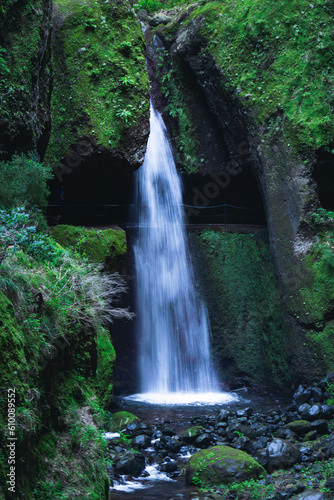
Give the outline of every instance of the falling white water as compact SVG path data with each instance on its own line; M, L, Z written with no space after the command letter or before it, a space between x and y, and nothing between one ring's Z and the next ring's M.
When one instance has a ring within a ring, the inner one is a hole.
M137 287L136 292L138 338L139 342L141 394L130 398L151 401L149 402L179 403L191 401L218 400L218 386L210 358L209 338L210 334L206 310L195 291L191 266L189 262L183 215L181 186L166 133L166 129L160 114L151 107L150 132L144 164L137 173L136 203L138 214L138 235L134 245ZM229 394L230 400L235 398Z

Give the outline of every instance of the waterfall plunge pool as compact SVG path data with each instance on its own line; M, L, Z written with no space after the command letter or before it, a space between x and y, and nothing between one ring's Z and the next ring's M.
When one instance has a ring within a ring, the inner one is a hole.
M225 404L235 402L239 399L237 395L233 393L221 392L174 392L158 393L148 392L146 393L140 393L128 396L124 398L127 401L133 401L163 406L176 405L182 406L187 405L197 406L208 405L214 405Z

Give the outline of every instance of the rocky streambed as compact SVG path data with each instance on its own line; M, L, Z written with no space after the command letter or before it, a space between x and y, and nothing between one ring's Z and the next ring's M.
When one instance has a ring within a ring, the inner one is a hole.
M182 409L138 409L139 418L126 411L117 411L113 416L111 426L113 432L105 435L108 440L108 453L113 465L110 469L110 498L116 500L120 498L203 499L275 499L294 498L301 500L334 500L334 405L328 404L329 395L326 391L334 377L333 373L316 386L305 388L300 386L294 395L291 403L283 407L273 403L271 408L254 401L246 396L237 403L222 407Z

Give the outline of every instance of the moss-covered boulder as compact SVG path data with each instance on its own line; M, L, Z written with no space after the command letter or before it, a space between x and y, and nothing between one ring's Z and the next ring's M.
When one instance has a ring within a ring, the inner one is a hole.
M54 4L54 31L52 56L54 79L51 107L52 127L50 141L45 159L54 166L59 182L67 174L88 162L93 173L98 162L118 172L131 171L139 167L143 161L149 129L148 117L149 111L149 85L145 61L145 46L140 24L128 1L111 0L107 2L100 0L90 3L67 0L56 0Z
M49 106L51 73L50 54L51 18L52 0L23 0L19 1L7 0L0 5L0 94L1 98L0 115L0 159L6 159L16 152L25 152L37 148L42 155L45 150L47 143L50 118Z
M257 478L261 475L265 475L266 471L258 462L245 452L226 446L216 446L200 451L194 454L189 460L186 469L186 479L189 484L194 484L208 487L235 482L242 482L253 478Z
M194 443L197 438L204 432L204 427L199 425L200 426L195 426L187 429L179 433L178 437L183 441L188 444Z
M135 422L139 421L139 418L132 414L132 413L124 411L123 411L115 413L112 417L111 424L112 429L110 430L119 431L123 429L128 425Z
M58 225L51 229L52 236L61 246L75 250L84 255L94 262L105 264L109 270L121 272L125 265L126 254L127 250L126 235L124 230L104 229L106 230L89 229L80 226L62 225Z
M291 422L285 427L290 430L297 434L297 435L304 436L311 431L311 425L309 421L305 420L298 420L296 421Z

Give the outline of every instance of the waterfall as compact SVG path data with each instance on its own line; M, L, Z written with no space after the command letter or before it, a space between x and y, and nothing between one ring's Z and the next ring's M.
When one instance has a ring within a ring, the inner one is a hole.
M166 133L166 128L161 116L151 105L150 132L144 164L136 174L136 203L138 218L138 232L134 247L137 286L136 290L137 336L139 344L141 392L165 394L178 393L210 393L218 391L218 385L211 362L209 341L210 333L206 309L195 291L193 273L189 259L182 204L182 188Z

